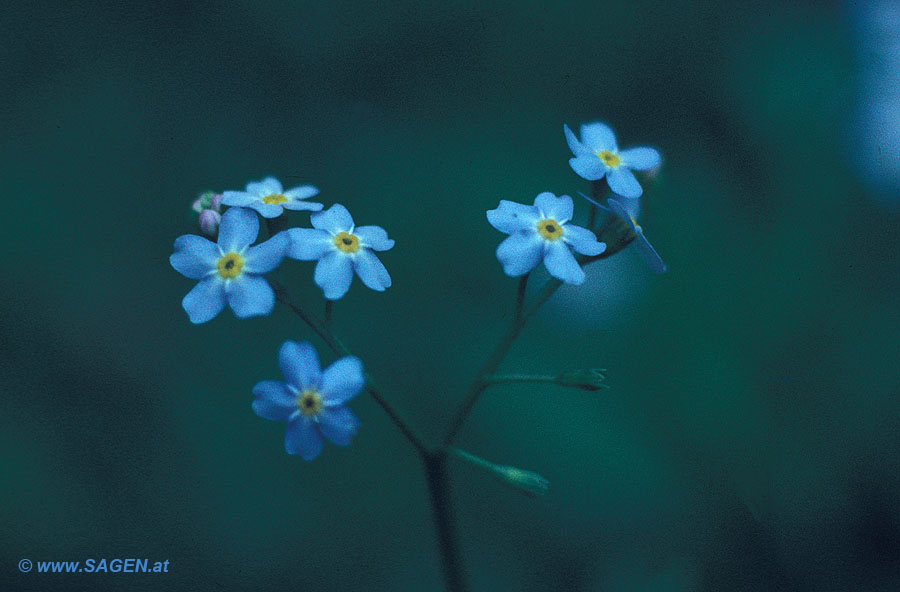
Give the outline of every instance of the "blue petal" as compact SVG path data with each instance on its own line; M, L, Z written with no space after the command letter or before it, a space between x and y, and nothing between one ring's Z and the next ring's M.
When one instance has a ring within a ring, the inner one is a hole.
M290 240L290 244L287 256L294 259L303 260L315 260L319 259L329 252L334 250L333 237L328 231L303 228L292 228L287 231Z
M621 196L629 198L638 198L642 193L642 188L630 170L621 166L615 169L610 170L607 176L607 181L612 191Z
M346 208L340 204L334 204L327 210L313 214L310 219L313 227L317 229L328 231L335 234L345 231L350 231L354 225L353 220Z
M195 235L184 235L177 238L174 245L175 251L170 257L170 263L175 270L187 277L193 279L201 279L216 269L217 262L221 255L216 244L202 237Z
M304 460L309 461L314 459L321 453L323 446L323 441L322 437L314 425L303 416L299 416L289 421L285 435L285 448L288 454L296 455L300 455Z
M625 221L633 231L636 227L637 223L634 215L629 210L623 202L627 200L621 200L611 198L607 200L610 208L614 213ZM637 201L629 198L628 202Z
M564 225L563 239L574 248L575 251L583 255L594 256L603 253L606 249L606 244L598 241L594 233L587 229L579 226L571 225Z
M246 191L261 198L273 194L280 194L283 190L281 183L275 178L270 176L265 178L259 182L252 182L247 184Z
M657 252L645 237L642 231L636 231L637 236L636 241L641 255L650 267L652 271L658 274L665 272L668 268Z
M577 262L574 256L563 241L555 241L548 246L546 254L544 258L544 263L547 269L552 276L566 283L578 285L582 284L585 280L585 274Z
M602 179L606 171L606 168L600 159L594 155L584 154L575 158L569 159L569 163L574 172L584 179L592 181Z
M283 214L283 208L281 204L268 204L258 200L248 203L248 207L253 209L260 213L265 218L275 218Z
M296 396L282 381L260 381L253 387L252 392L256 397L252 404L252 408L257 415L266 419L280 421L287 421L293 413L297 411Z
M298 186L284 192L283 195L284 195L292 200L302 200L316 195L319 193L319 189L311 185L301 185L303 186Z
M219 247L226 253L233 252L239 252L256 240L259 228L259 221L256 213L249 209L236 207L228 209L222 217L219 231L218 242Z
M243 273L240 277L231 280L226 289L228 303L238 318L244 319L257 316L262 316L270 314L274 308L275 300L274 291L264 278Z
M323 371L320 391L325 405L330 406L339 405L354 397L361 392L365 384L365 380L362 363L357 357L347 356L336 361Z
M568 146L574 155L578 156L582 154L591 154L591 151L580 142L578 140L567 124L564 124L564 132Z
M224 205L236 207L243 207L247 206L251 203L258 200L257 196L246 192L234 191L224 191L221 203Z
M307 342L300 342L286 341L281 346L278 356L279 366L287 382L299 391L319 389L321 381L321 373L318 356L314 347Z
M328 253L318 261L314 273L314 281L323 290L325 298L331 300L337 300L344 296L350 287L353 275L353 266L349 257L336 250Z
M396 241L389 239L387 233L382 227L369 225L370 226L362 226L355 228L354 233L360 240L360 246L364 247L368 247L376 251L385 251L391 249L394 245Z
M219 314L225 306L226 299L224 285L219 277L210 277L198 283L183 299L182 305L192 323L197 324L205 323Z
M356 272L365 285L371 289L378 291L382 291L391 286L392 282L389 274L385 267L375 254L366 249L361 249L353 260L353 266Z
M346 446L350 445L352 438L356 433L360 424L359 421L351 411L344 406L323 409L318 415L319 429L322 435L334 444L341 446Z
M290 245L290 240L287 232L282 231L264 242L251 247L247 250L244 256L244 265L243 270L245 273L260 274L269 272L276 268L282 261L285 256Z
M512 277L520 276L532 270L540 262L543 251L543 242L535 231L522 231L511 235L502 242L498 247L496 254L506 274Z
M628 168L641 171L648 170L659 166L661 159L659 152L653 148L645 147L638 147L621 151L618 155L623 165Z
M552 193L548 192L543 192L536 197L534 204L540 211L543 217L554 219L560 224L564 224L572 218L573 212L573 204L572 200L569 196L565 195L557 197Z
M319 211L323 209L323 204L317 202L297 201L289 201L282 204L282 208L293 211Z
M617 151L617 145L615 135L611 128L602 122L593 122L595 123L583 124L580 129L581 133L581 143L592 152L603 151L609 151L613 152Z
M522 204L505 200L501 200L498 208L487 211L487 218L490 224L496 229L502 232L509 234L528 228L537 221L540 217L538 210L535 206Z

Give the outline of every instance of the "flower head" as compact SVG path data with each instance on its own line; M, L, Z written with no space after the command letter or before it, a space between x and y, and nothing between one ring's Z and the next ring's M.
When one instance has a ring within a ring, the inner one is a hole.
M266 218L274 218L280 216L284 209L318 211L324 207L321 203L302 201L316 195L320 192L316 187L309 185L298 186L288 190L284 190L280 182L273 177L267 177L261 181L248 183L244 192L236 191L227 191L223 193L222 204L230 206L247 207L253 208Z
M378 226L355 226L351 216L345 207L335 203L329 210L311 215L312 229L298 228L289 229L290 245L287 256L298 260L318 260L314 274L314 280L323 291L326 299L335 300L342 298L348 290L355 272L366 286L377 291L383 291L392 285L391 276L373 251L385 251L394 247L395 241L389 238L385 230Z
M283 232L262 243L251 247L258 235L259 221L254 211L242 208L231 208L222 217L217 243L196 235L184 235L175 240L175 252L170 257L170 263L181 275L201 281L183 298L182 306L194 324L207 322L219 314L227 302L238 317L243 318L270 314L274 306L274 292L262 275L276 268L285 256L288 245L288 237Z
M654 148L640 147L619 151L614 132L604 123L596 122L581 125L581 141L577 139L568 125L564 125L565 136L569 147L575 156L569 160L571 168L581 177L591 181L598 180L606 176L610 189L617 194L629 198L641 197L642 189L631 170L645 171L659 166L661 159L659 154Z
M573 204L571 198L565 195L558 197L548 191L537 195L533 206L502 200L498 208L487 212L488 221L494 228L510 235L499 246L496 254L506 274L513 277L524 275L543 261L550 274L561 281L572 284L582 284L585 280L585 275L571 251L570 247L580 254L594 256L603 253L606 248L605 243L599 242L590 230L568 223L573 214Z
M645 236L642 228L637 222L639 211L639 204L637 200L611 198L607 200L608 207L601 205L583 193L579 192L581 196L595 205L602 210L623 220L628 229L634 233L636 242L642 256L654 273L662 273L667 270L667 266Z
M252 391L256 398L252 405L254 412L262 418L288 422L285 438L285 449L290 454L299 455L305 460L312 460L319 455L323 447L323 437L340 446L349 445L359 426L359 421L344 404L363 389L365 382L362 364L358 358L350 356L339 359L322 372L317 353L311 344L286 341L279 350L279 364L286 381L263 381L256 384Z

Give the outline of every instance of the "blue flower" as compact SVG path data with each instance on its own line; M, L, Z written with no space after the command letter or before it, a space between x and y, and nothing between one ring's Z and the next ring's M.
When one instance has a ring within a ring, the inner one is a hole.
M197 235L184 235L175 240L175 252L170 257L170 265L187 278L201 280L183 299L182 306L194 324L207 322L219 314L227 302L237 317L244 318L271 314L275 300L273 290L261 275L275 269L285 256L289 242L286 234L281 233L260 244L250 247L257 237L260 221L252 210L231 207L222 217L217 244Z
M222 204L230 206L247 207L253 208L266 218L274 218L279 216L283 213L283 209L317 211L324 207L321 203L301 201L307 198L317 195L319 191L316 187L309 185L303 185L285 191L279 181L273 177L267 177L261 181L248 183L244 192L236 191L224 191L222 199Z
M312 229L298 228L289 229L290 245L287 256L298 260L318 260L314 274L314 280L323 291L326 299L335 300L342 298L349 289L355 271L366 286L377 291L383 291L392 285L391 276L373 251L385 251L394 247L395 241L389 238L385 230L377 226L365 226L355 227L351 216L345 207L335 203L329 210L311 215Z
M298 455L308 461L318 457L323 447L323 437L340 446L348 446L359 428L359 421L344 404L363 390L365 382L362 364L358 358L351 356L340 358L322 372L316 350L308 343L286 341L279 350L279 365L286 381L262 381L256 384L252 391L256 398L252 404L253 411L262 418L288 422L285 438L285 449L289 454Z
M636 222L639 212L639 201L631 199L620 200L613 198L607 199L608 207L601 205L583 193L579 192L581 196L592 203L605 212L611 213L622 219L636 236L636 240L640 253L654 273L662 273L667 270L667 266L645 236L641 226Z
M581 125L581 142L577 139L568 125L564 125L565 136L569 147L575 156L569 160L571 168L581 177L591 181L598 180L606 176L610 189L617 194L629 198L641 197L642 189L631 170L645 171L656 167L662 162L659 153L653 148L641 147L618 151L614 132L604 123L596 122Z
M498 208L487 212L488 221L494 228L510 235L498 247L497 256L506 274L513 277L524 275L537 266L542 260L550 274L561 281L572 284L582 284L586 276L568 247L583 255L595 256L605 252L606 244L599 242L590 230L567 223L573 216L573 203L570 197L565 195L558 197L546 191L537 196L533 206L502 200Z

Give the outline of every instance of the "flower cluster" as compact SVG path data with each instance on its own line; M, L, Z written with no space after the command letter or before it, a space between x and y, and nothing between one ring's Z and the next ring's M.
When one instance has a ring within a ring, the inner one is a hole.
M302 185L287 189L275 177L268 177L246 185L244 191L205 192L193 204L202 233L216 240L188 234L176 239L170 263L174 269L197 283L182 300L182 306L192 323L203 324L217 316L228 305L239 319L269 315L274 310L276 291L265 277L287 259L316 262L313 278L328 303L346 296L356 275L370 290L383 291L392 286L392 278L377 254L392 249L395 243L381 226L357 226L347 208L337 202L329 207L307 200L320 192L314 185ZM285 449L309 461L320 455L325 439L345 447L356 433L360 423L344 404L363 390L367 380L359 358L344 356L322 371L316 350L308 343L286 341L277 355L284 381L262 381L253 386L253 410L262 418L287 422ZM542 263L552 277L566 284L579 285L587 280L582 265L609 255L606 226L598 239L593 230L593 213L587 228L576 224L573 200L568 196L542 191L530 205L501 199L497 208L486 211L488 223L507 236L495 251L504 273L512 277L526 276ZM580 139L565 125L565 138L572 152L571 167L579 176L594 182L604 179L615 195L604 206L583 194L598 209L619 220L620 233L611 244L619 249L635 239L654 272L667 269L636 221L642 189L632 171L644 171L660 166L659 152L647 147L619 150L613 131L601 122L582 125ZM532 491L546 491L546 482L536 474L498 465L505 480ZM552 381L559 385L596 390L602 387L602 372L585 375L564 373ZM310 227L287 227L286 212L310 211ZM316 325L305 312L298 313L321 335L327 335L331 308L327 303L325 326ZM268 236L258 241L261 216L267 223ZM336 339L326 340L335 352L340 351ZM421 451L427 447L411 438ZM524 297L524 281L519 295Z

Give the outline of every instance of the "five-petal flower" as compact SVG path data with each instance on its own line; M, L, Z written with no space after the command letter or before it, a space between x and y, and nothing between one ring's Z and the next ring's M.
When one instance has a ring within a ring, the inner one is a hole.
M255 246L249 246L256 240L260 223L255 212L244 208L231 208L222 216L217 243L196 235L184 235L175 240L175 252L170 257L170 265L187 278L202 280L183 298L182 305L193 324L205 323L219 314L227 302L238 317L243 318L270 314L274 306L274 293L268 282L260 275L274 270L285 257L289 241L286 233L280 233L268 240Z
M659 274L667 271L667 266L645 236L642 228L637 222L639 211L639 200L608 198L608 207L601 205L583 193L579 192L581 196L602 210L621 218L634 234L640 253L653 272Z
M577 139L568 125L564 125L564 132L569 147L574 155L569 161L571 168L582 178L592 181L602 179L605 175L610 189L617 194L629 198L641 197L642 189L631 170L645 171L656 167L661 163L660 155L654 148L640 147L619 151L614 132L604 123L596 122L581 125L581 141Z
M273 177L267 177L261 181L248 183L245 191L224 191L222 199L222 205L253 208L266 218L274 218L279 216L283 213L283 209L317 211L324 207L321 203L302 201L308 198L317 195L320 191L312 185L302 185L285 191L280 182Z
M572 284L582 284L586 276L568 247L583 255L594 256L605 252L606 244L599 242L590 230L567 223L574 216L572 199L565 195L558 197L549 192L543 192L536 197L533 206L502 200L498 208L487 212L488 221L494 228L510 235L499 245L496 254L506 274L513 277L525 275L543 261L550 274L561 281Z
M394 247L395 241L388 238L387 232L379 226L355 226L351 216L345 207L335 203L328 211L311 214L312 229L302 228L289 228L290 245L287 256L298 260L318 260L314 274L314 280L323 291L326 299L335 300L342 298L349 289L355 271L366 286L377 291L383 291L392 284L389 273L373 251L385 251Z
M365 382L362 364L358 358L350 356L341 358L322 371L316 350L307 342L298 343L287 340L279 350L279 365L286 381L263 381L256 384L252 391L256 398L252 405L254 412L262 418L288 422L285 438L285 449L289 454L298 455L308 461L318 457L323 447L323 437L340 446L349 445L359 426L359 421L344 404L363 389Z

